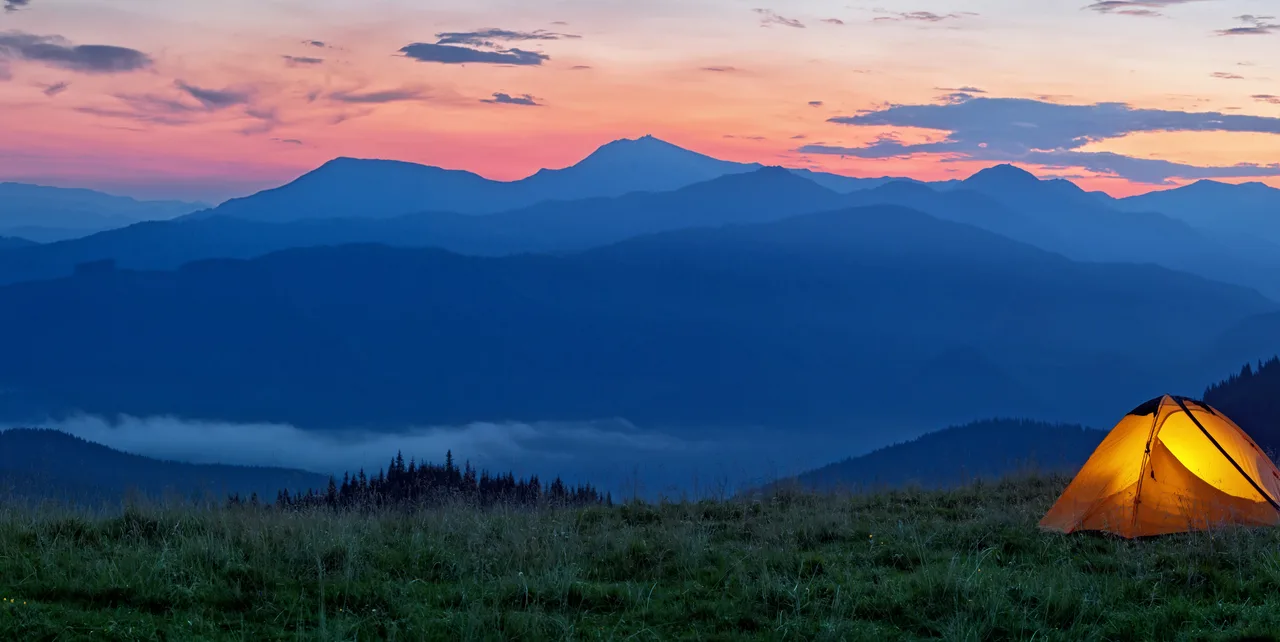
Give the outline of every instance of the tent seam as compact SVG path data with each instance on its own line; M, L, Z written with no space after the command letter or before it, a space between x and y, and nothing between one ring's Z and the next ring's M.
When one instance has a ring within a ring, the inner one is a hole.
M1138 522L1138 514L1141 503L1141 494L1143 482L1146 474L1152 446L1164 404L1163 405L1163 397L1153 413L1152 423L1147 440L1139 473L1134 499L1134 505L1132 519L1133 525L1136 529Z

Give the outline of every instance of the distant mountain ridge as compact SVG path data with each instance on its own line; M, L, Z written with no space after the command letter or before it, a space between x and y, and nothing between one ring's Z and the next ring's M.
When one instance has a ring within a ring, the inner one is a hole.
M732 174L751 172L762 167L759 163L739 163L717 159L685 149L649 135L635 139L619 139L603 145L578 163L562 169L540 169L534 174L517 182L533 195L528 197L537 200L567 200L619 196L638 191L649 192L669 191Z
M1001 412L1054 417L1080 407L1099 408L1204 379L1191 359L1207 341L1241 319L1277 308L1255 292L1152 266L1079 263L987 231L900 207L880 206L804 214L776 221L668 231L561 256L526 254L494 258L470 257L434 250L351 245L286 250L247 261L220 259L191 263L172 273L89 269L72 277L0 287L0 385L15 392L0 397L0 410L12 414L64 411L283 422L310 427L441 425L492 420L592 420L608 416L669 426L784 425L827 429L871 416L948 422ZM1181 298L1197 302L1172 315L1150 312Z
M466 252L492 253L500 246L516 251L547 251L581 247L566 240L576 234L584 242L594 234L604 243L617 235L602 234L586 210L601 203L595 199L649 192L664 193L730 176L763 176L760 165L721 161L648 136L608 143L576 165L560 170L545 170L520 181L497 182L469 173L389 161L335 160L285 186L229 202L193 216L222 216L281 222L311 218L387 218L417 213L512 214L519 210L534 214L524 223L513 216L490 220L497 227L441 221L440 239L430 245ZM784 170L847 197L840 205L901 204L946 219L969 223L1079 260L1152 263L1218 280L1252 287L1280 299L1280 244L1273 251L1247 236L1196 228L1180 218L1140 207L1141 201L1115 199L1098 192L1088 192L1064 179L1043 180L1008 163L983 169L964 180L927 183L906 179L857 179L796 169ZM781 209L775 217L817 210L798 206ZM557 221L576 217L586 224L573 231ZM719 216L717 223L755 221ZM553 208L578 213L567 217L549 213ZM637 233L660 231L655 226L638 226ZM718 204L709 201L703 208L714 211Z
M643 234L693 227L772 221L794 215L843 208L847 198L776 166L720 177L667 192L635 192L620 197L549 202L491 215L463 215L445 212L431 212L383 218L327 218L268 223L220 215L141 223L75 240L0 253L0 284L70 275L77 264L111 258L119 267L137 269L173 269L192 261L213 258L248 258L288 248L355 243L378 243L407 247L436 247L460 253L491 256L516 253L577 251L614 243Z
M399 161L345 158L335 159L285 185L226 202L213 209L194 213L193 217L228 216L260 221L283 222L307 218L379 218L431 211L470 214L490 214L550 202L616 197L636 192L667 192L728 175L757 171L763 167L758 163L740 163L713 158L647 135L636 139L623 139L607 143L575 165L560 169L545 169L521 180L497 182L467 171L447 169ZM891 179L859 179L804 170L789 170L841 192L882 184Z
M83 504L119 504L130 491L155 499L162 499L169 494L201 500L225 501L227 493L258 494L266 501L273 501L277 490L288 488L294 491L325 487L328 477L314 473L278 468L183 463L159 460L123 452L56 430L15 428L0 430L0 497L28 500L57 500Z
M857 179L803 169L780 169L846 197L842 199L770 198L761 185L755 202L732 193L710 194L690 210L695 201L662 196L735 176L768 177L761 164L725 161L690 151L651 136L609 142L570 168L543 170L519 181L495 182L469 172L391 161L338 158L288 184L182 217L183 221L227 217L259 222L306 223L298 228L261 230L263 241L247 238L247 230L206 227L207 239L191 239L192 231L152 227L15 256L0 264L0 283L65 275L78 262L110 258L127 267L168 269L187 261L221 257L246 258L271 251L320 243L379 242L408 246L432 246L476 255L573 250L667 229L760 221L852 205L902 205L941 218L970 224L1079 260L1151 263L1257 289L1280 299L1280 243L1240 230L1250 221L1275 219L1265 213L1279 191L1258 183L1236 186L1204 181L1182 188L1124 199L1086 191L1063 179L1042 180L1010 164L991 166L963 180L924 183L910 179ZM35 240L56 240L90 233L48 228L20 228ZM1197 204L1191 210L1232 209L1224 216L1189 215L1185 195ZM172 248L143 248L138 244L144 237L156 245L173 244ZM457 215L492 214L483 221L469 221ZM318 220L344 220L324 226L305 222ZM125 219L113 219L105 227L125 226ZM672 203L678 215L663 215ZM384 226L361 221L388 221ZM763 212L766 201L775 211Z
M970 483L980 479L991 481L1010 474L1025 473L1074 475L1105 437L1107 432L1078 425L1048 423L1028 420L997 419L978 421L929 433L915 439L883 448L861 456L849 458L770 485L770 489L799 487L804 490L870 492L883 489L916 486L927 488L946 488Z
M1172 189L1152 192L1117 200L1116 206L1127 211L1158 211L1183 221L1197 228L1215 232L1224 237L1238 239L1247 237L1262 238L1274 245L1280 245L1280 190L1259 182L1231 184L1208 180L1200 180L1192 184Z
M146 220L170 219L207 207L203 204L174 201L142 201L85 189L55 187L7 182L0 184L0 235L11 235L41 242L61 240Z
M560 169L544 169L517 181L493 181L467 171L445 169L401 161L338 157L285 185L231 200L213 209L196 203L140 202L93 192L0 183L0 198L6 186L30 191L59 190L63 200L78 202L79 212L59 212L44 208L37 219L11 217L7 221L0 206L0 233L48 243L145 220L163 220L190 213L191 217L228 216L260 221L280 222L317 218L363 218L392 217L431 211L473 214L502 212L552 201L569 201L620 196L634 192L664 192L727 175L753 172L763 165L720 160L647 135L608 142L576 164ZM1138 214L1158 212L1210 233L1212 243L1227 241L1232 248L1246 247L1254 255L1280 254L1280 226L1270 214L1280 207L1280 191L1257 182L1234 185L1209 181L1118 200L1100 192L1086 192L1065 179L1030 182L1034 177L1008 164L985 169L969 179L925 182L903 177L857 178L799 168L787 170L843 195L876 188L892 182L926 185L937 191L961 190L999 192L999 198L1052 197L1054 207L1098 208ZM1071 257L1113 261L1116 251L1089 258L1090 244L1073 242ZM1104 240L1094 230L1082 229L1086 241ZM1019 240L1034 241L1030 236L1013 236ZM1200 268L1197 273L1221 278ZM1063 247L1041 245L1057 252ZM1201 268L1212 261L1200 259ZM1030 205L1019 202L1014 210Z
M0 250L28 247L38 245L37 242L23 238L0 236Z
M1026 236L1019 230L1013 230L1010 236L1066 255L1077 260L1151 263L1221 281L1252 287L1272 297L1280 298L1280 256L1243 252L1227 238L1200 230L1179 219L1157 211L1117 207L1114 200L1083 189L1064 179L1042 180L1024 170L1005 163L981 170L950 189L975 191L1032 221L1041 230Z
M1255 288L1280 299L1280 256L1250 255L1181 221L1153 212L1125 212L1111 209L1097 196L1062 180L1045 181L1012 166L995 166L944 189L918 182L890 180L876 187L839 194L794 171L774 166L728 174L673 190L566 201L552 201L492 214L460 214L443 211L381 217L308 218L272 223L206 213L169 222L147 222L62 243L16 250L0 254L0 284L68 275L78 263L112 258L120 267L139 269L172 269L190 261L212 258L249 258L282 249L348 243L379 243L407 247L435 247L465 254L492 256L516 253L578 251L652 233L688 228L764 222L852 206L894 205L925 212L937 218L972 225L1076 260L1151 263L1221 281ZM435 174L437 170L401 163L395 171Z

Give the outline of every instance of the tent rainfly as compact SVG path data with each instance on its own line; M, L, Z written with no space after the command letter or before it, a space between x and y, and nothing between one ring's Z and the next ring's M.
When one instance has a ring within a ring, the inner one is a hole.
M1124 416L1105 438L1040 522L1041 529L1070 533L1076 531L1103 531L1129 538L1208 529L1226 524L1253 526L1280 524L1280 471L1247 434L1229 418L1203 402L1167 394L1142 404Z

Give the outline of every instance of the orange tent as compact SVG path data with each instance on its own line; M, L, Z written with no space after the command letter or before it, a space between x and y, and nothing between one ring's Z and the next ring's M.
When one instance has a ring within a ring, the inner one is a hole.
M1167 395L1145 402L1126 415L1108 434L1039 524L1044 529L1068 533L1081 530L1105 531L1127 538L1206 529L1223 524L1258 525L1280 525L1280 471L1247 434L1228 418L1203 402Z

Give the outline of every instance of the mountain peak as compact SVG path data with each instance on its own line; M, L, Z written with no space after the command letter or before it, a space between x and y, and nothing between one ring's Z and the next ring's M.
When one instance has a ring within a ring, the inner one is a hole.
M696 154L696 153L658 138L649 133L634 139L626 138L617 139L600 146L584 160L589 160L593 158L607 157L619 154L630 154L645 153L649 154L672 153Z
M302 175L294 181L311 182L315 181L350 180L360 181L375 180L415 180L426 176L443 175L463 176L471 180L484 180L477 175L465 170L447 169L432 165L394 159L366 158L340 156L327 161L315 169Z
M369 159L347 156L337 156L325 162L315 169L334 168L338 168L362 165L363 164L370 164L378 162L376 159Z
M1250 181L1238 183L1230 183L1208 179L1201 179L1179 189L1187 190L1208 191L1216 191L1225 192L1234 190L1239 191L1247 191L1258 193L1275 190L1275 189L1264 183L1257 181Z
M1009 163L1004 163L983 169L969 177L963 182L978 181L998 181L1004 183L1016 182L1022 184L1028 184L1034 182L1039 182L1039 178L1027 171Z
M756 175L783 175L792 176L793 174L789 169L779 165L763 165L753 173Z
M666 191L705 181L731 173L751 171L759 165L723 161L676 145L647 134L635 139L623 138L606 143L576 164L562 169L543 169L528 178L541 182L543 187L570 182L589 185L587 189L576 188L577 196L594 196L617 195L638 189L645 191Z
M335 168L346 168L366 166L425 166L420 164L404 161L388 159L364 158L345 156L338 156L322 164L316 169Z
M710 180L687 186L682 190L722 193L730 192L737 194L748 193L778 195L793 195L797 193L829 193L834 196L833 191L793 172L789 169L781 166L772 165L759 167L752 170L726 174Z

